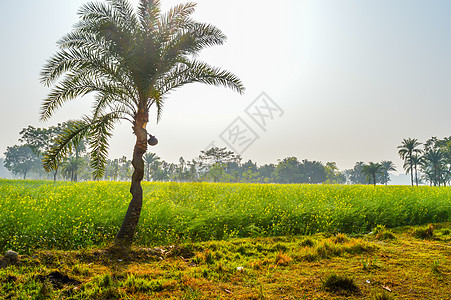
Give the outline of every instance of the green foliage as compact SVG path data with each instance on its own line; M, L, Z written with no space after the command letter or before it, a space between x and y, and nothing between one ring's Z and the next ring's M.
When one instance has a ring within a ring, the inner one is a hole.
M7 147L5 154L4 165L8 170L14 174L18 174L23 175L23 179L25 179L28 172L39 166L39 159L29 146L25 145L18 146Z
M157 245L185 241L201 241L253 236L288 236L320 232L339 233L365 233L376 227L376 231L385 232L376 224L384 224L388 228L406 225L424 224L448 221L450 214L451 189L443 187L364 186L360 185L283 185L204 183L143 183L144 197L144 207L136 238L137 245ZM22 252L38 248L75 249L106 244L114 238L127 207L125 199L129 198L129 183L115 182L82 182L78 183L37 181L20 181L0 180L0 251L11 249ZM349 244L347 238L339 234L331 238L331 249ZM444 230L440 235L444 239L449 238Z

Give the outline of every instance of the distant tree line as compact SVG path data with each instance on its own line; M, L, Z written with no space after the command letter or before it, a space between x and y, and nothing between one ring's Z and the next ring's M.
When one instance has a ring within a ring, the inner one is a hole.
M403 139L402 144L398 148L398 154L404 161L403 167L407 174L410 174L411 180L411 185L426 184L433 186L447 186L451 181L451 137L446 137L442 139L438 139L437 137L433 137L422 143L414 138L409 138Z
M396 170L392 161L383 161L379 163L371 163L357 162L353 169L340 171L335 162L323 163L319 161L301 160L295 157L288 157L280 160L276 163L260 165L251 160L245 161L238 155L224 148L214 147L200 152L199 156L191 160L185 160L182 156L177 163L171 163L163 160L154 153L148 153L144 154L145 169L144 180L151 181L162 181L195 182L199 181L218 182L275 183L289 184L296 183L303 183L318 184L322 183L335 184L387 184L390 180L389 172ZM7 148L3 165L12 173L24 179L28 178L78 181L92 180L92 169L90 165L90 158L86 146L87 142L82 140L76 146L72 145L64 155L65 159L49 174L42 168L42 160L45 154L57 140L61 133L69 127L71 121L47 128L37 128L29 126L20 132L19 144ZM116 181L129 181L133 170L131 162L126 156L118 159L108 159L103 180Z

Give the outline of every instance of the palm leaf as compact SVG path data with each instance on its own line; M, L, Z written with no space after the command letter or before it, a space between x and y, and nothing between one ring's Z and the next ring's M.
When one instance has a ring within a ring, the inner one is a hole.
M46 171L56 170L58 166L66 157L80 142L84 138L89 134L90 124L86 119L69 122L67 127L63 131L60 136L56 139L54 145L48 150L43 159L43 166Z

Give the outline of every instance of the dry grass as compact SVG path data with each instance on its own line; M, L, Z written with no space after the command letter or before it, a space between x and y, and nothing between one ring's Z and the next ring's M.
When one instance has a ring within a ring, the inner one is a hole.
M0 269L0 299L56 299L254 299L451 299L451 255L449 247L451 224L434 224L437 234L433 239L419 239L411 233L422 229L408 227L394 230L397 239L379 239L373 234L357 237L338 235L329 237L325 236L237 239L162 247L150 249L137 248L127 257L115 257L102 250L60 251L43 251L20 257L20 264ZM58 272L66 281L45 280Z

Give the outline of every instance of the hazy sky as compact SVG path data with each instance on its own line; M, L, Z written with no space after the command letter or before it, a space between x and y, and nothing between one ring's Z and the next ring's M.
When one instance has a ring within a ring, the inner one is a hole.
M340 169L351 168L356 161L370 161L393 160L400 171L402 164L396 148L404 138L415 137L422 141L432 136L442 137L451 135L451 12L451 1L339 1L333 0L291 1L233 0L227 1L199 0L194 19L217 25L228 37L227 43L201 52L200 59L233 72L241 78L248 90L241 96L224 88L196 84L187 86L171 94L165 105L162 119L158 125L154 120L147 129L158 137L160 144L150 150L166 160L176 162L180 156L191 159L213 142L218 146L226 146L225 139L241 153L244 159L252 159L262 165L289 156L325 162L335 161ZM22 1L4 1L0 29L0 84L1 88L0 153L17 143L20 129L28 126L47 127L89 112L92 98L88 97L71 102L48 122L39 123L38 110L49 89L39 84L39 72L45 62L56 50L56 41L68 31L77 20L77 9L86 1L26 0ZM110 157L131 156L134 140L129 123L122 123L117 129L110 148ZM228 134L235 130L251 134L250 138L259 137L251 143ZM257 122L266 122L262 128L246 112L272 113L273 119L254 116ZM165 9L184 1L162 1ZM263 91L273 102L266 98L253 102Z

